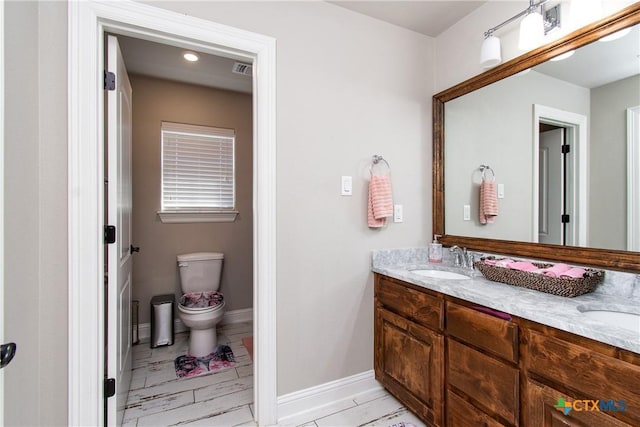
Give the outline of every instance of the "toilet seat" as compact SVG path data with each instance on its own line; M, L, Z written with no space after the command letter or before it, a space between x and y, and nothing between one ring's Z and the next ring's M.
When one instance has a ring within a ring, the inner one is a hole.
M182 311L187 312L198 313L221 310L225 305L224 301L224 297L222 293L215 291L206 291L204 292L195 292L184 294L179 301L179 307Z

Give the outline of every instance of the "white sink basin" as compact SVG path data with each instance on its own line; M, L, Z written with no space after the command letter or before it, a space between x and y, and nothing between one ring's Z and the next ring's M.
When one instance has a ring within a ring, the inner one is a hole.
M640 314L629 313L627 312L604 310L579 310L587 317L618 327L624 328L640 334Z
M425 270L412 270L410 272L421 276L439 279L458 280L467 280L471 277L461 274L447 271L437 270L423 269Z

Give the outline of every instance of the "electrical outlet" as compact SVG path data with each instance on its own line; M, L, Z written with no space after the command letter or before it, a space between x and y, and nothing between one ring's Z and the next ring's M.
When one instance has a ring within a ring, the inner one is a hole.
M394 218L394 223L398 223L403 222L403 206L398 204L396 205L394 205L394 215L393 220Z

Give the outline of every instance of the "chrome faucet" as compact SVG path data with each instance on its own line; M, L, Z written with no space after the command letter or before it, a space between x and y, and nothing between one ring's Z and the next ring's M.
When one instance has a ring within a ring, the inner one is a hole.
M465 248L460 248L459 246L455 245L448 249L450 252L454 254L454 265L457 267L461 267L465 268L474 269L475 255L473 252L469 251Z

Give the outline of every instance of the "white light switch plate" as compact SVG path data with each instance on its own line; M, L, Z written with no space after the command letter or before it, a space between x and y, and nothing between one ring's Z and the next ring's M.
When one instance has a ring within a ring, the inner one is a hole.
M470 205L463 205L463 220L468 221L470 220Z
M352 177L350 176L342 176L341 179L341 195L346 196L351 196L352 194Z
M500 199L504 198L504 184L498 184L497 187L497 197Z

